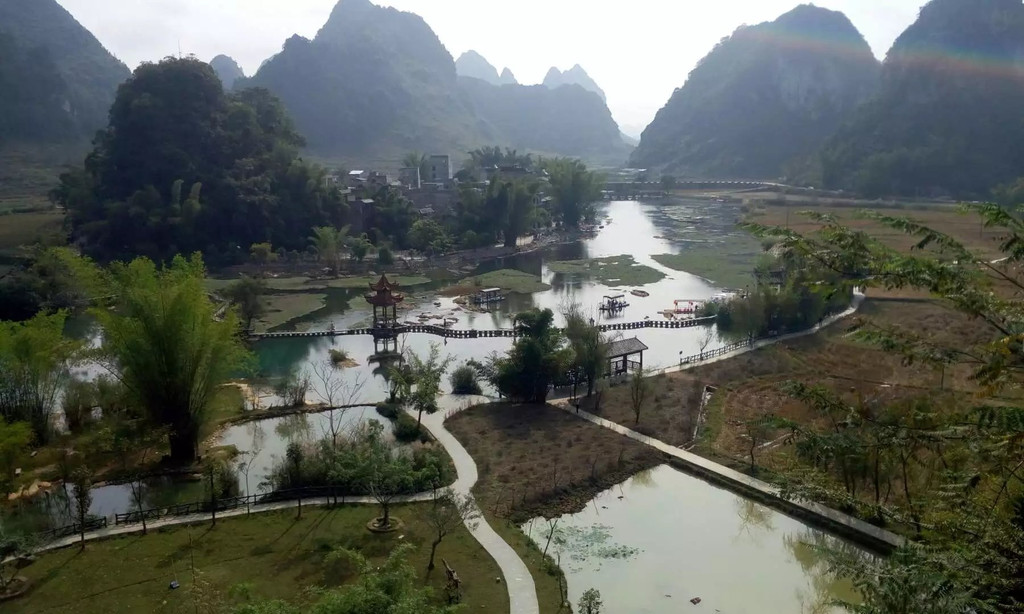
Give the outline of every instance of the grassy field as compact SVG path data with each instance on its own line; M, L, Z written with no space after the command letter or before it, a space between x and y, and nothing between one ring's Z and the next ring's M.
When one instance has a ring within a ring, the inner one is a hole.
M481 507L495 528L529 564L537 586L542 614L553 614L558 611L560 596L557 577L547 572L541 554L520 530L519 525L536 516L555 517L583 509L594 495L642 470L663 463L662 457L647 447L549 406L514 406L503 403L476 407L453 416L446 424L477 462L479 481L474 491Z
M422 583L433 588L440 603L446 576L439 559L446 558L463 580L465 611L507 613L509 609L505 583L494 581L501 576L500 569L463 526L443 540L438 549L438 568L429 573L425 570L429 553L429 527L422 519L422 505L397 506L392 513L406 524L401 531L385 535L371 534L364 526L376 514L373 506L344 506L332 509L306 508L299 520L293 510L220 520L216 526L175 527L140 535L88 543L84 552L74 547L41 556L36 563L21 572L35 583L29 595L3 604L4 613L63 613L98 614L138 612L162 614L193 613L195 593L190 561L212 590L202 591L204 600L230 605L229 589L245 582L257 598L286 600L298 604L309 603L309 587L336 587L354 579L351 574L325 566L324 557L334 546L355 549L372 562L380 562L400 543L412 543L416 548L409 562L417 569ZM167 588L172 579L180 582L181 588L172 591Z
M368 284L378 281L379 276L348 277L333 279L315 279L299 276L301 277L286 277L268 278L264 280L268 290L274 292L313 292L320 291L330 288L353 288L362 289L367 288ZM390 281L395 282L404 287L410 287L431 282L428 278L421 276L401 276L393 277L389 276ZM212 291L220 291L235 282L237 278L232 279L206 279L206 287Z
M308 293L271 294L263 297L265 312L258 320L256 324L257 331L267 331L317 311L326 305L326 294L320 293Z
M13 213L0 216L0 252L12 253L22 246L31 244L42 238L58 235L63 233L64 214L54 211L48 212Z
M456 284L448 287L440 292L445 296L463 296L477 293L483 288L500 288L507 291L520 294L530 294L547 290L552 286L541 281L539 276L512 269L502 269L462 280Z
M671 254L655 255L651 257L661 265L674 270L687 272L707 279L723 287L735 289L741 289L754 282L752 274L757 257L761 254L760 245L752 239L748 241L731 241L723 246L689 246L681 254Z
M753 208L746 219L765 225L787 227L797 232L806 234L818 229L820 224L800 213L807 211L834 216L850 227L867 232L895 249L908 251L918 242L915 238L858 215L858 211L866 209L894 217L907 217L956 238L983 257L999 258L998 242L1002 234L999 230L983 228L980 218L972 214L963 214L954 205L887 208L876 203L852 201L848 206L815 206L811 203L802 202L787 206L772 205Z
M632 256L628 255L617 256L588 260L566 261L560 261L549 263L549 268L555 273L571 275L582 275L590 277L601 283L620 286L639 286L657 282L666 277L663 273L649 267L637 264Z

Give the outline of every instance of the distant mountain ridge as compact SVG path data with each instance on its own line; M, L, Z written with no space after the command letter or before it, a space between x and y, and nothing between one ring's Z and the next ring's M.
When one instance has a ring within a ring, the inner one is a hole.
M697 66L644 132L631 160L632 166L664 169L681 176L708 178L777 178L789 164L815 153L864 100L876 91L880 66L864 39L844 14L810 5L801 5L772 22L741 28L717 45Z
M57 140L89 138L106 123L107 114L118 87L130 74L128 68L107 51L95 37L54 0L1 0L0 5L0 96L0 137Z
M480 54L466 53L460 60L461 70L473 74L460 77L454 60L424 20L417 15L374 5L367 0L341 0L313 41L295 35L287 41L280 53L266 61L257 73L243 84L265 87L282 99L311 149L324 155L350 157L393 157L407 151L462 152L483 145L517 146L562 155L581 155L600 152L623 160L627 151L607 108L596 97L592 103L570 92L555 95L512 84L514 77L507 69L501 76ZM557 128L550 123L554 117L565 118L566 124Z
M576 64L570 69L563 72L554 67L550 68L543 82L546 87L553 89L557 88L563 85L569 85L573 84L581 86L586 90L597 94L603 101L607 102L606 94L580 65Z
M988 197L991 188L1024 175L1024 6L1019 0L934 0L921 9L918 20L897 39L885 60L879 92L827 143L820 157L821 179L827 187L852 189L871 195L902 193Z
M209 63L214 70L226 90L232 90L236 82L245 78L244 72L234 59L226 55L221 54L213 58Z

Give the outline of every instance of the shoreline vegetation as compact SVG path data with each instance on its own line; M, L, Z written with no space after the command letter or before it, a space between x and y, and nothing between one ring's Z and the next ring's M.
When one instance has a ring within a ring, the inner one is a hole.
M557 274L586 276L600 283L613 286L640 286L658 282L665 278L665 274L650 267L638 264L631 255L624 255L584 260L562 261L556 261L548 263L550 270Z

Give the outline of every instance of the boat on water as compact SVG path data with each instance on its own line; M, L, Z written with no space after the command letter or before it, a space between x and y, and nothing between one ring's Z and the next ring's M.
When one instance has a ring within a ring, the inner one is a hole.
M616 295L614 296L604 296L603 301L599 308L600 312L619 312L630 306L625 300L625 295Z
M480 305L502 302L506 297L501 288L488 288L481 291L471 297L471 301L475 304Z
M642 290L632 290L631 293L634 296L644 298L648 297L651 295L647 292Z

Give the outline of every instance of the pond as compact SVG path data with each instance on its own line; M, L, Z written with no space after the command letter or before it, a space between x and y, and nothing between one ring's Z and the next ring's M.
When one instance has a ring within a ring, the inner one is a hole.
M596 496L584 511L557 519L548 553L558 558L566 574L569 597L574 606L587 588L598 588L607 611L646 614L690 611L692 599L700 599L698 611L743 614L783 613L792 614L831 614L844 611L828 604L835 599L856 600L851 582L834 579L827 574L821 549L836 549L850 553L863 553L859 548L771 509L664 465L640 474ZM538 517L522 527L543 550L553 523Z

